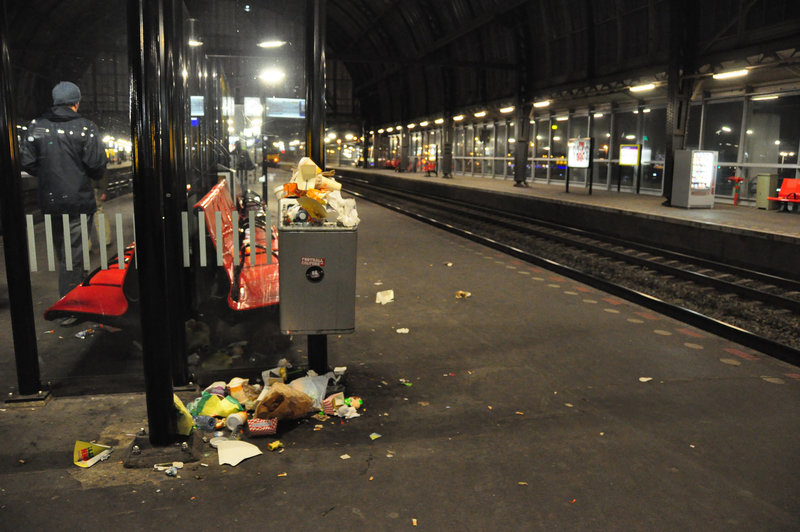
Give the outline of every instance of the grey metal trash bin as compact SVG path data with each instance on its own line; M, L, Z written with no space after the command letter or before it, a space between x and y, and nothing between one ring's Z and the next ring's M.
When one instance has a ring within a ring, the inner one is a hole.
M297 200L292 198L280 199L278 230L279 234L280 326L283 334L303 334L314 335L352 333L355 328L355 299L357 228L340 226L331 220L319 225L287 220L287 213L292 206L297 205Z

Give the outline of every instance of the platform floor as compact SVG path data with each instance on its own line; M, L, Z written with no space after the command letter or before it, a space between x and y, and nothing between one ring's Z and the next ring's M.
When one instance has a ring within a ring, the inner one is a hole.
M359 206L356 333L329 339L329 364L348 366L348 393L364 398L363 416L341 425L339 421L302 423L279 434L287 450L251 458L236 467L218 466L216 452L209 447L200 464L188 464L176 479L148 470L124 470L120 463L132 434L146 422L144 395L130 393L55 399L43 408L2 408L0 429L7 437L0 453L0 512L4 528L140 529L147 527L201 530L258 526L294 530L400 530L430 530L799 530L800 522L800 370L588 287L363 201ZM118 447L111 460L83 470L71 464L75 439L95 440ZM385 305L375 303L376 291L393 289L394 301ZM472 293L469 298L456 298L458 290ZM263 449L270 440L251 440ZM188 401L197 394L180 393Z
M595 185L590 196L583 182L575 183L570 181L570 193L566 192L565 183L554 184L530 183L528 188L515 188L513 179L488 178L456 175L450 180L435 176L427 177L424 172L396 172L391 170L357 169L348 166L347 172L358 172L377 173L405 179L413 179L520 195L546 198L551 200L633 212L656 217L661 217L693 223L717 225L740 231L753 231L785 236L794 239L800 239L800 212L785 212L778 210L766 210L744 205L734 206L727 203L716 203L712 209L689 209L663 206L664 198L660 196L606 190Z

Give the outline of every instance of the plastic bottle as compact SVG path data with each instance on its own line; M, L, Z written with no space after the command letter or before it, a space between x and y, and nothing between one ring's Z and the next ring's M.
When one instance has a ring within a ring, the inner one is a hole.
M201 430L209 432L214 432L216 425L216 420L213 416L198 415L193 418L195 425Z

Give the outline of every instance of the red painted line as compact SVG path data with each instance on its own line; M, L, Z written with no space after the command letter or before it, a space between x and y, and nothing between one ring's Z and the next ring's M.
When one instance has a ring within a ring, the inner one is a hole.
M749 360L758 360L759 358L758 356L742 351L736 348L725 348L724 351L744 359Z
M622 304L622 301L612 298L603 298L603 302L604 301L612 305L618 305Z
M657 321L661 319L661 317L657 315L646 312L636 312L633 314L635 314L646 319L653 321Z
M584 286L576 286L578 285L571 287L575 290L579 292L588 293L593 291L592 289Z
M800 380L800 374L794 373L788 373L784 376L797 380Z
M678 332L684 335L695 338L703 338L706 336L693 330L686 328L682 328L684 329L677 329L677 333Z

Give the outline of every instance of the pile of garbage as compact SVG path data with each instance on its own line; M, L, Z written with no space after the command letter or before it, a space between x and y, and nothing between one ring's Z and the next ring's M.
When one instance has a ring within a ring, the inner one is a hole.
M360 223L354 199L341 197L341 184L333 178L334 170L323 172L309 157L302 157L294 171L289 183L275 187L273 191L278 200L291 199L281 211L281 223L285 226L291 225L334 226L349 228L355 227Z
M340 367L322 375L310 370L303 376L289 380L291 365L283 359L277 367L262 372L263 385L258 383L251 384L248 379L236 377L227 382L221 381L213 383L204 390L201 395L184 406L176 395L174 399L178 418L178 433L188 437L195 429L212 435L209 444L219 449L228 442L248 438L277 435L280 422L302 419L313 415L316 419L326 419L329 415L349 419L360 416L358 410L364 402L358 397L345 397L343 379L347 367ZM268 450L279 450L283 445L279 441L268 444Z

